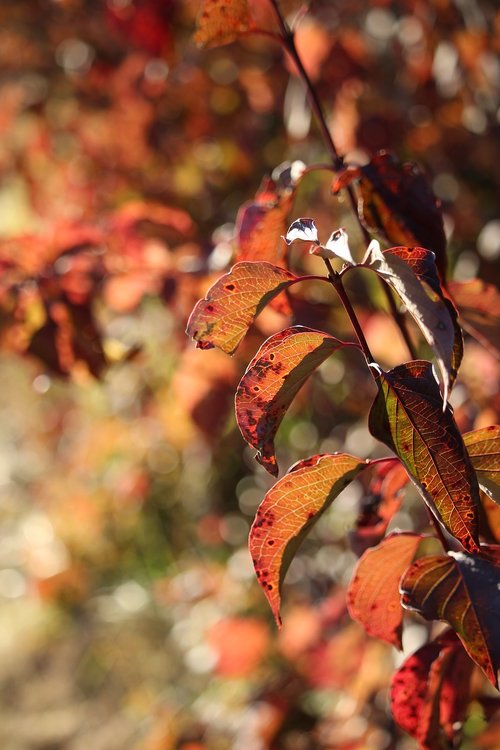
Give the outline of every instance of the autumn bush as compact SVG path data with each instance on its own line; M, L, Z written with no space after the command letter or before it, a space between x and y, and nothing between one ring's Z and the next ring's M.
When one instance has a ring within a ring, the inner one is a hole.
M309 3L234 0L22 1L1 6L0 340L2 359L0 490L4 546L0 568L3 664L0 689L8 710L0 719L0 737L5 748L185 748L301 748L471 750L498 747L499 496L498 277L498 11L493 3Z

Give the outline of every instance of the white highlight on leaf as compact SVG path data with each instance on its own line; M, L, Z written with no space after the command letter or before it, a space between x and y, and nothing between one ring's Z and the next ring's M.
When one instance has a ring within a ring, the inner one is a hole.
M313 253L329 258L334 257L340 258L350 265L355 265L355 262L350 251L347 234L343 228L339 228L332 233L325 246L320 249L324 252L317 252Z
M294 241L298 239L305 241L313 242L319 244L317 229L313 220L309 218L299 218L291 224L285 237L285 242L289 245Z

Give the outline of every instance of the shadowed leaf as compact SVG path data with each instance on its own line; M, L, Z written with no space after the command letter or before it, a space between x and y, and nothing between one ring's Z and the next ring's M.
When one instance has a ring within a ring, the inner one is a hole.
M449 531L469 551L478 551L478 521L479 489L476 476L449 406L443 413L441 396L438 385L433 375L431 363L424 361L413 361L397 367L387 373L382 372L377 380L379 391L370 413L369 424L372 434L391 448L401 459L424 499Z
M500 644L498 640L498 630L500 626L500 561L493 554L489 560L482 555L470 555L459 552L449 552L447 556L431 556L422 558L414 563L402 578L401 585L402 601L405 606L416 611L429 620L439 619L448 622L456 631L469 655L483 670L491 682L498 688L498 671L500 664ZM482 547L483 551L499 549Z
M472 431L463 435L463 439L472 463L477 475L479 483L486 493L494 500L500 504L500 425L493 425L488 427Z
M394 675L391 682L391 712L398 725L418 741L421 750L436 750L447 747L449 741L456 737L456 723L464 720L469 697L468 685L473 665L452 630L448 631L434 641L425 645L408 657Z
M390 460L386 462L376 464L366 495L362 498L360 512L356 521L355 528L349 532L349 542L352 549L359 558L365 550L378 544L383 538L390 522L395 513L399 510L404 495L403 491L409 481L408 475L404 467L399 461Z
M336 178L332 187L334 194L355 180L359 180L359 192L358 211L363 222L368 229L377 233L390 244L410 246L419 245L433 251L436 257L436 264L443 279L446 275L446 239L441 211L437 200L425 175L417 165L412 163L400 164L392 153L381 151L375 155L369 163L362 167L349 167Z
M493 285L487 283L480 279L473 279L468 281L460 282L454 281L449 283L448 289L458 309L461 322L465 330L475 338L484 346L500 358L500 291Z
M276 334L265 342L249 365L238 387L236 395L236 416L239 427L245 440L257 450L257 459L272 475L278 475L278 469L274 448L274 438L285 413L297 393L310 375L327 357L345 344L330 335L304 327L296 326L284 330Z
M392 533L377 546L367 550L359 560L348 588L347 603L351 617L361 623L369 635L379 638L401 649L401 641L403 612L400 601L399 585L401 577L414 558L422 537L412 533Z
M204 0L197 21L197 28L194 38L198 46L213 47L229 44L234 41L241 35L249 31L252 27L252 21L249 11L247 0Z
M423 335L435 354L444 385L444 400L447 400L448 391L455 379L459 363L456 359L455 339L458 338L461 344L461 330L455 326L450 311L451 307L435 289L440 289L436 271L432 274L429 256L425 260L420 253L420 263L409 264L406 259L412 255L412 250L405 248L394 248L385 252L381 251L378 243L374 242L368 260L371 268L389 284L399 296L418 325ZM423 275L419 278L413 270L419 266L423 268ZM421 247L415 250L422 251Z
M217 346L230 355L235 351L254 319L268 303L284 289L301 280L289 272L271 264L262 262L242 262L236 264L209 289L205 298L197 303L190 316L186 330L187 334L197 341L199 348L210 348Z
M295 464L284 477L269 490L259 508L250 532L249 548L258 580L268 600L278 625L281 625L280 610L280 587L289 566L298 548L313 525L341 492L369 462L347 454L335 454L317 455Z

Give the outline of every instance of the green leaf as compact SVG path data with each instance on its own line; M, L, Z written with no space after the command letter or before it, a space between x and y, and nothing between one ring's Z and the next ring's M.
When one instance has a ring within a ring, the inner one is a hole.
M379 638L401 649L401 641L403 612L400 601L399 585L401 577L414 558L422 539L421 535L403 532L396 532L386 537L380 544L366 551L359 560L347 591L347 605L351 617L361 623L369 635Z
M236 264L209 289L204 299L199 301L192 312L185 332L198 342L198 348L211 348L215 346L230 354L234 353L254 319L269 302L283 290L300 280L290 272L266 262L242 262Z
M256 458L271 474L278 475L278 469L274 448L274 438L285 413L299 390L316 368L344 343L325 333L301 326L295 326L284 330L271 337L264 343L250 363L237 389L235 402L237 422L243 437L257 452Z
M488 427L472 431L463 435L463 439L479 481L481 488L496 502L500 504L500 425L493 425Z
M413 361L397 367L387 373L381 372L377 380L379 390L369 416L369 426L373 435L391 448L404 464L421 495L449 532L470 552L478 551L478 524L479 490L477 479L449 405L443 413L440 391L430 363L425 361Z
M249 548L258 580L268 600L278 625L282 625L279 612L281 599L280 588L288 568L298 548L314 524L340 493L369 462L347 454L335 454L317 455L297 463L269 490L259 508L250 532Z
M492 684L498 688L498 670L500 666L500 642L498 635L500 624L500 564L493 554L489 560L484 555L471 555L460 552L450 552L445 556L431 556L422 558L414 563L402 578L401 589L403 606L418 612L428 620L440 619L449 623L457 633L470 656L483 670Z

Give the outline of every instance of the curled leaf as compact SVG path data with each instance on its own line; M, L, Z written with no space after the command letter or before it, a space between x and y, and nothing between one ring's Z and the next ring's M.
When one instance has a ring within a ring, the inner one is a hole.
M249 547L257 577L270 605L277 623L282 625L279 612L281 599L280 588L288 568L298 548L313 525L341 492L369 462L344 453L336 454L317 455L295 464L284 477L269 490L259 508L250 532Z
M476 476L449 405L443 413L440 391L429 361L413 361L397 367L387 373L382 372L377 379L379 391L369 415L369 424L372 434L391 448L404 464L421 495L449 532L461 542L465 549L472 552L478 551L478 523L479 489Z
M455 355L455 340L457 333L448 304L436 290L440 288L437 276L432 274L429 259L425 257L426 263L422 262L423 272L419 279L405 256L412 256L412 251L408 248L394 248L386 252L382 252L378 243L372 243L370 255L368 259L371 268L389 284L399 296L418 325L427 342L432 348L436 358L444 385L444 401L447 400L448 391L455 378L458 365ZM416 249L430 255L428 251L418 248ZM423 261L421 252L419 260Z
M488 548L482 547L483 554L471 555L459 552L450 552L445 556L428 556L416 561L407 571L401 581L402 601L405 607L415 610L428 620L438 619L447 621L456 632L470 656L483 670L490 681L498 688L498 670L500 666L500 644L498 640L498 628L500 624L500 565L495 555L491 555L491 559L486 559Z
M209 289L205 298L197 303L190 316L186 330L187 334L197 341L199 348L211 348L215 346L230 354L235 351L254 319L269 302L283 290L301 279L289 272L266 262L242 262L236 264Z
M319 244L318 233L313 219L307 218L299 218L291 224L286 234L285 239L286 243L289 245L297 239L314 243Z
M236 395L236 416L239 428L246 441L257 450L257 460L272 474L277 475L278 471L274 448L274 438L285 413L298 391L316 368L344 343L325 333L301 326L295 326L284 330L274 335L265 342L250 363L238 387Z
M332 233L325 246L320 246L311 250L312 254L318 255L324 258L340 258L350 265L355 265L349 246L347 233L341 228Z

